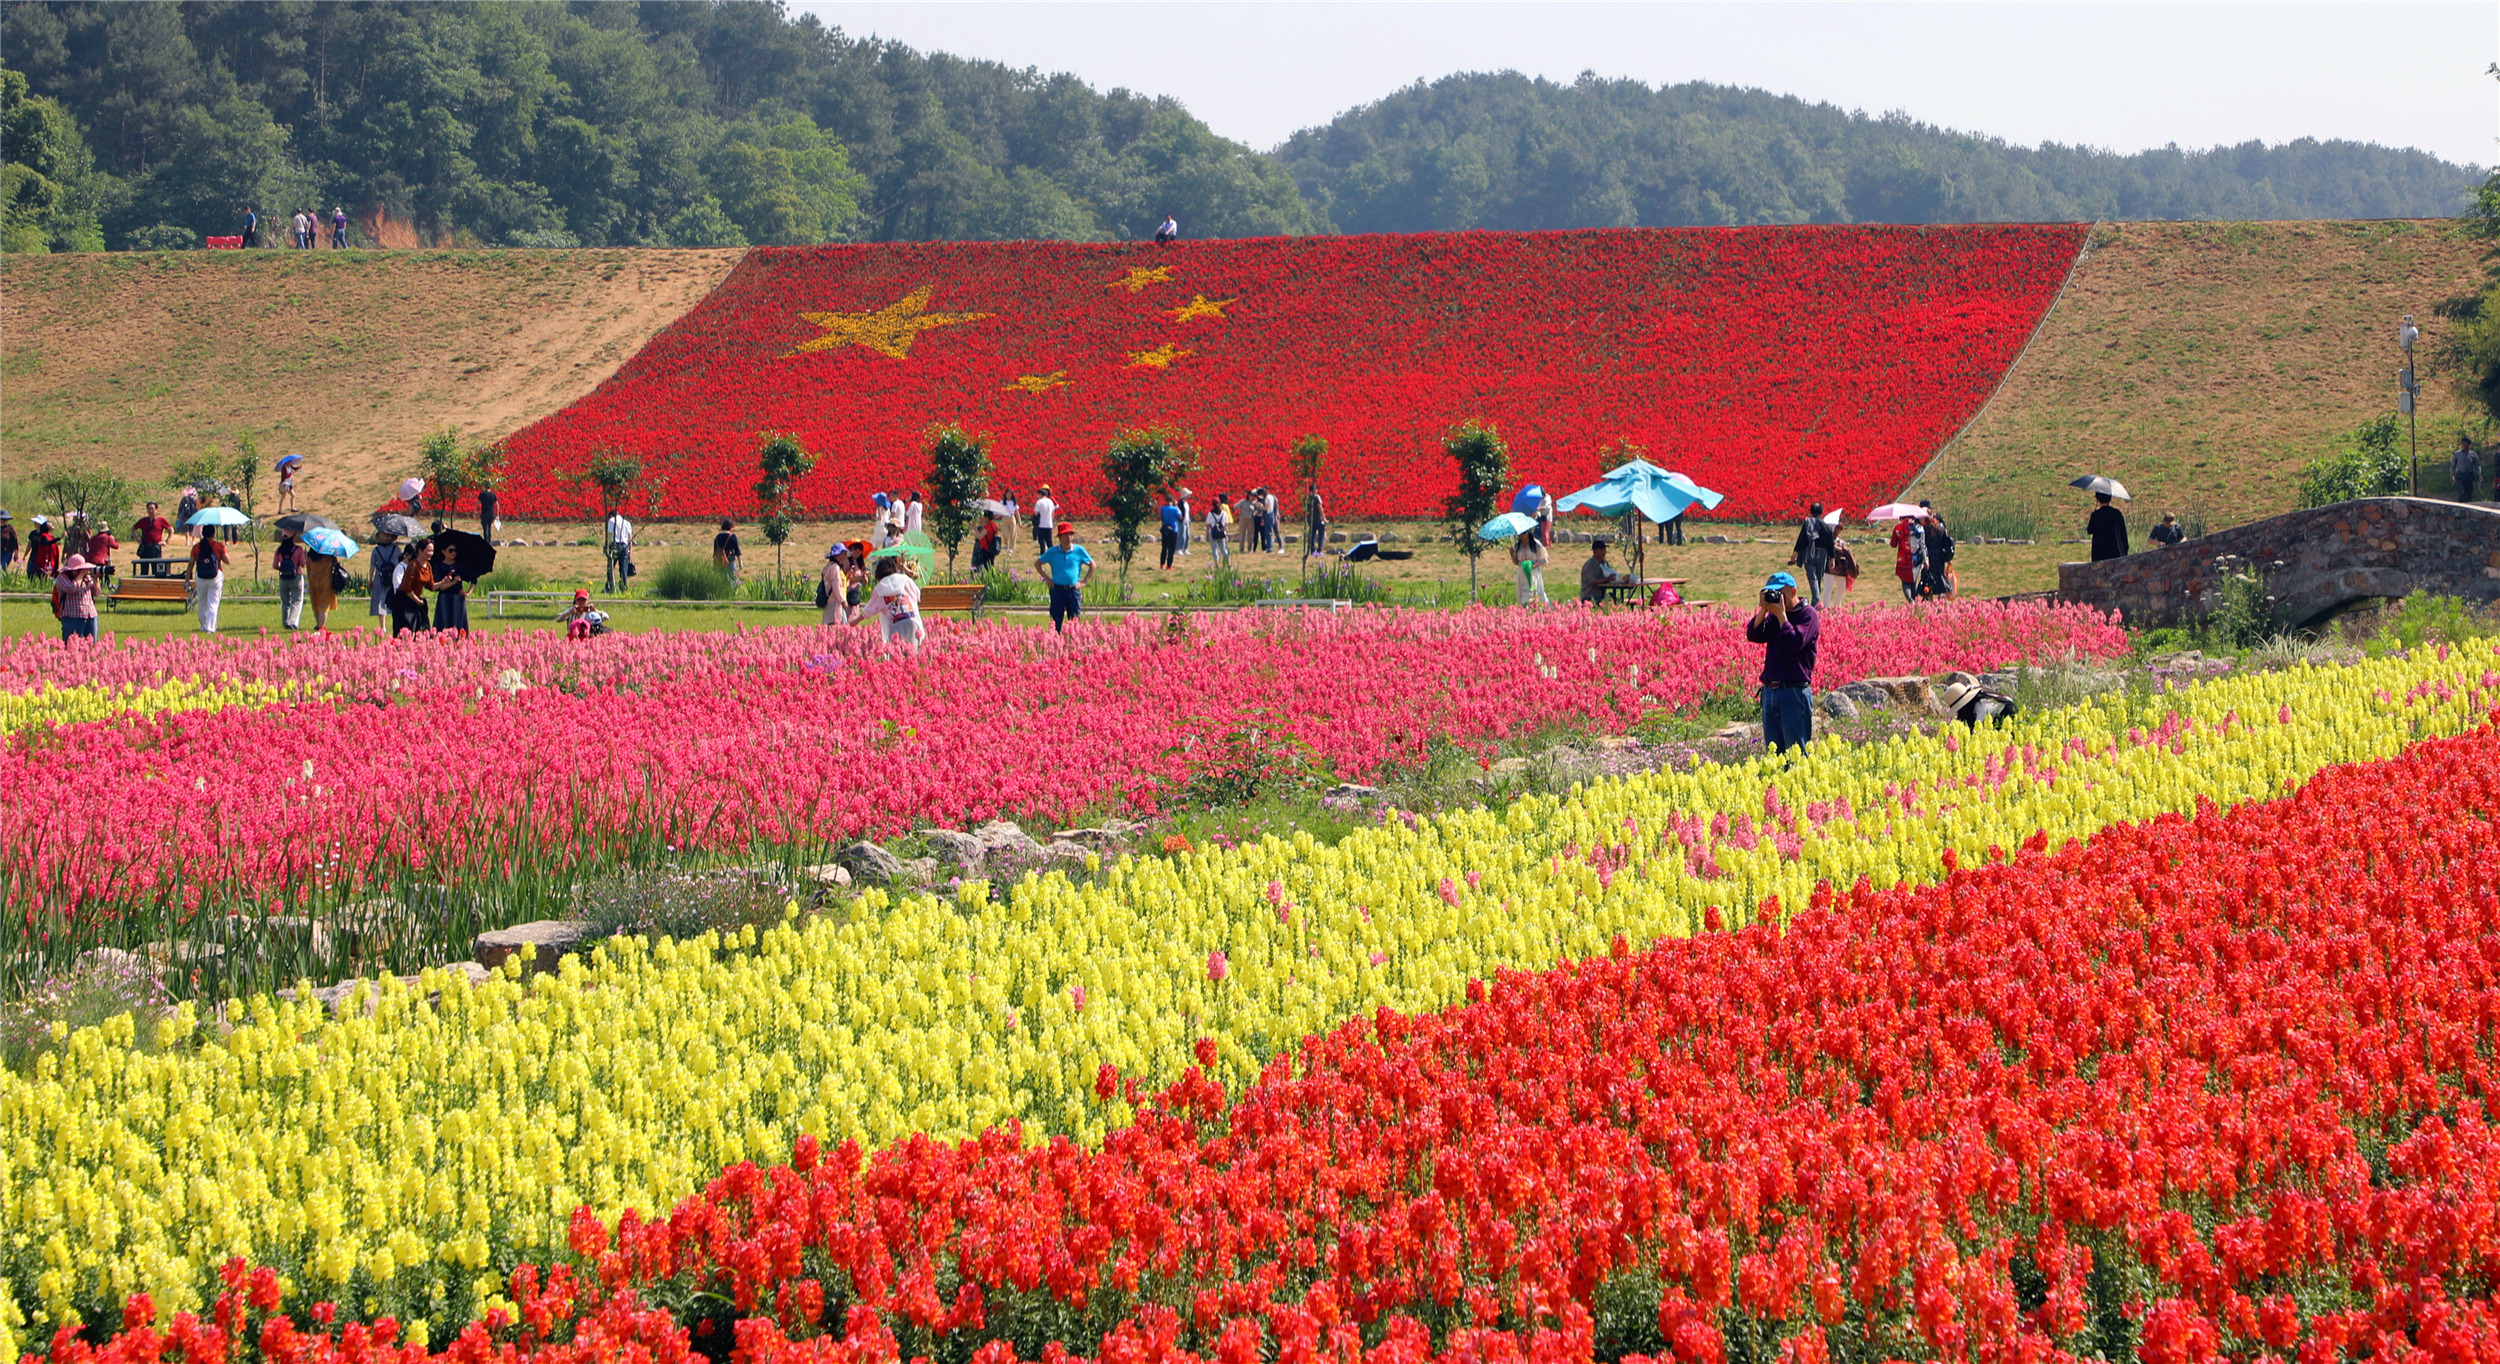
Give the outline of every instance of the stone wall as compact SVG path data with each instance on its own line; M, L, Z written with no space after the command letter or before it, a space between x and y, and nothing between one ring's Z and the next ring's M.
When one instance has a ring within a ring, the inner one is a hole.
M2283 514L2163 548L2103 562L2060 564L2058 600L2118 610L2132 626L2177 625L2202 615L2204 600L2231 565L2216 566L2227 555L2247 560L2264 572L2283 624L2304 626L2360 600L2404 596L2418 588L2486 602L2500 598L2500 506L2393 497L2356 500ZM2141 545L2150 525L2130 525L2131 537Z

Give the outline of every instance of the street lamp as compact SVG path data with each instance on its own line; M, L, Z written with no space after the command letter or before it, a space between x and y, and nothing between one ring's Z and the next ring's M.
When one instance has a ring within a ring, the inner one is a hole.
M2416 401L2418 387L2413 365L2413 354L2419 334L2413 315L2408 314L2403 316L2397 335L2398 345L2404 356L2404 366L2398 371L2399 413L2407 416L2411 495L2419 497L2418 436Z

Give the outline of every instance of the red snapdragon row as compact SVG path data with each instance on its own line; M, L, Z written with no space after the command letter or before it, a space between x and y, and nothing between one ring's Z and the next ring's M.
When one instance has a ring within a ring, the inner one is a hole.
M1001 1131L956 1147L917 1139L867 1157L802 1139L786 1168L733 1167L664 1218L575 1216L572 1263L514 1276L516 1319L468 1329L450 1358L687 1358L694 1344L729 1345L738 1364L865 1364L924 1353L997 1364L1089 1356L1114 1364L1377 1364L1621 1358L1953 1361L2500 1360L2500 1130L2492 1120L2500 1067L2500 729L2488 726L2384 762L2328 771L2285 800L2106 829L2087 847L2033 848L1926 888L1831 895L1780 928L1713 934L1498 982L1437 1016L1376 1015L1307 1041L1235 1102L1193 1070L1096 1152ZM341 1343L268 1316L287 1364L425 1357ZM61 1364L141 1364L168 1339L137 1327L97 1352L62 1336ZM254 1321L238 1268L232 1330ZM692 1337L654 1302L699 1319Z
M1454 474L1437 450L1444 429L1467 417L1497 422L1515 446L1515 472L1562 492L1591 481L1598 447L1622 437L1729 497L1718 514L1754 518L1800 514L1808 501L1863 507L1888 499L1984 399L2053 298L2088 229L2078 225L1850 226L1398 235L1188 242L1171 247L1020 242L762 248L588 397L512 436L507 512L577 515L593 504L583 474L595 452L624 452L666 481L671 513L745 513L759 431L792 431L823 461L798 491L817 510L865 511L870 490L910 485L925 474L923 428L941 420L996 433L998 480L1026 497L1051 482L1064 505L1091 515L1104 442L1120 427L1167 422L1197 433L1208 452L1200 490L1290 485L1288 447L1306 432L1331 440L1322 482L1342 514L1434 516Z
M586 643L512 634L478 642L82 645L21 644L0 653L0 673L112 685L218 667L255 680L317 683L338 699L245 710L176 713L89 723L0 749L0 789L46 791L0 829L0 869L13 901L74 918L215 896L335 896L414 867L445 878L492 876L640 841L682 848L739 848L756 841L816 843L1015 815L1060 821L1114 803L1151 811L1189 781L1207 753L1302 744L1343 779L1423 759L1436 741L1472 745L1570 723L1618 733L1648 708L1681 706L1746 678L1760 656L1724 614L1602 615L1573 609L1532 616L1484 609L1467 612L1262 613L1200 618L1183 635L1139 617L1056 635L1004 626L943 626L916 657L887 649L861 630L802 627L735 634L613 636ZM1829 681L2123 651L2123 631L2081 608L1959 603L1832 615L1823 637L1821 672ZM70 770L111 776L64 784L48 777L66 754ZM125 818L133 797L147 801L149 821Z

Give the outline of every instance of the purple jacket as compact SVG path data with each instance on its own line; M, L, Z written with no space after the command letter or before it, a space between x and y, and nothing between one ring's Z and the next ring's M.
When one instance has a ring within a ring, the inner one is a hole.
M1810 683L1816 660L1816 647L1819 634L1819 617L1811 606L1802 601L1789 608L1786 624L1771 615L1748 623L1747 641L1767 646L1761 681L1767 683Z

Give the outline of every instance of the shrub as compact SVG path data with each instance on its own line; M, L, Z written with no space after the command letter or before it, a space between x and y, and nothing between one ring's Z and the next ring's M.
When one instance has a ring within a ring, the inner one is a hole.
M2378 631L2364 648L2375 657L2401 649L2408 651L2430 644L2454 644L2500 632L2500 626L2478 614L2475 605L2457 597L2418 591L2407 596L2391 610L2381 611Z
M2409 489L2409 472L2400 437L2402 427L2392 412L2369 420L2339 438L2335 451L2308 466L2301 475L2300 496L2302 507L2317 507L2351 499L2402 494Z
M650 577L648 590L651 596L662 599L710 601L731 599L734 593L725 571L705 559L681 552L669 558Z

